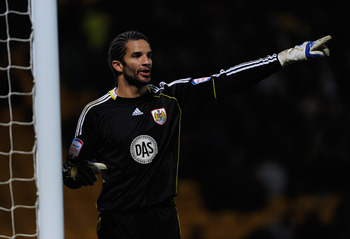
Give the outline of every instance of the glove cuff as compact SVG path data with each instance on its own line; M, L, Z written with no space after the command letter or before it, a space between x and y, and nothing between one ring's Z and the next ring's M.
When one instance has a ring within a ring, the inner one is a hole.
M293 48L288 49L283 51L278 54L278 58L280 63L282 67L285 67L295 62L299 61L303 61L307 60L307 58L303 49L306 43L305 43L301 46L297 46Z

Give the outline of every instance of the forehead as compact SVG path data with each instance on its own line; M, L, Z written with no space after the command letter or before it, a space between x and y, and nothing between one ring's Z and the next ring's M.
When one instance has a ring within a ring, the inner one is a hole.
M148 42L142 39L138 40L130 40L125 44L126 48L126 54L130 54L134 52L150 52L151 50L150 46Z

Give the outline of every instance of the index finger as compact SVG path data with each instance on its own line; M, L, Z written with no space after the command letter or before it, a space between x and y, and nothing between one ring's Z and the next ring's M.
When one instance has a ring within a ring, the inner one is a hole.
M326 43L333 38L329 35L326 36L321 38L313 42L312 50L315 49L316 49L322 45Z

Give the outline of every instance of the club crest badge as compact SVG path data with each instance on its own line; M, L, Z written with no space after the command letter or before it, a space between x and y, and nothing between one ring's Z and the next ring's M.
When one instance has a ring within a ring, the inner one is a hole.
M167 118L167 116L165 108L159 108L161 109L156 109L151 111L152 116L154 120L157 124L162 125L166 122Z

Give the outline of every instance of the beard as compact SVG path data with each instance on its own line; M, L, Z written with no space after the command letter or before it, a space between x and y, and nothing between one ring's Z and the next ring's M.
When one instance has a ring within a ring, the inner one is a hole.
M139 78L136 70L131 70L130 73L124 71L124 75L125 79L129 85L136 86L134 87L140 88L144 86L149 84L150 82L150 81L148 82L144 81Z
M124 73L125 80L126 80L128 84L134 86L138 88L142 87L148 84L148 82L141 81L136 75L129 75Z

